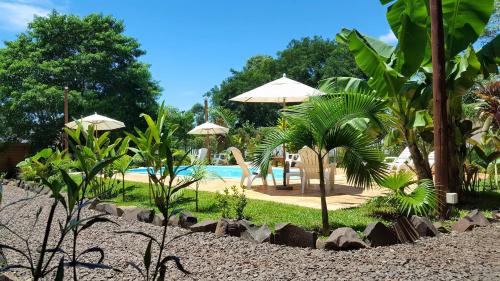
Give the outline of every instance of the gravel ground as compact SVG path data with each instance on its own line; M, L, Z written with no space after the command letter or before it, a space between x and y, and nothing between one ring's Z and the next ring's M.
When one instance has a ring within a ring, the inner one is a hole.
M330 252L319 250L293 248L267 244L253 244L234 237L216 238L212 233L195 233L181 238L167 247L168 253L179 256L185 268L193 273L187 276L169 266L168 279L173 280L500 280L500 223L488 227L476 229L469 233L444 235L439 238L431 238L423 239L412 245L408 244L346 252ZM113 231L126 230L143 231L159 238L162 229L152 225L113 218L119 225L105 224L98 224L83 232L79 241L80 250L98 245L103 248L106 254L104 262L122 271L78 269L80 280L141 280L140 276L135 269L127 265L127 260L141 265L142 256L148 241L141 237L125 234L118 235ZM51 198L41 197L24 204L8 208L0 213L0 222L9 221L8 225L23 237L31 234L31 241L36 245L40 244ZM12 187L5 187L4 204L26 197L28 192ZM15 237L0 228L0 243L21 247L22 243ZM40 222L32 229L36 211L42 206L45 208L40 217ZM178 228L169 228L168 234L171 237L187 232ZM17 261L21 256L8 252L6 257L11 263ZM25 272L19 271L15 273L24 280L28 278ZM85 215L93 214L92 210L86 210ZM70 249L67 242L66 249Z

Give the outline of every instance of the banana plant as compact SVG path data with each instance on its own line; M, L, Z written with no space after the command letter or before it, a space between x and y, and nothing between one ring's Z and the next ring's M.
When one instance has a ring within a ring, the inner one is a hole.
M119 155L123 155L120 159L116 160L113 164L113 168L118 171L121 175L122 179L122 201L125 202L125 174L128 170L132 162L133 158L132 156L128 155L130 138L126 136L122 141L119 147L116 152Z
M432 179L432 173L427 160L426 152L418 143L425 139L415 124L418 120L417 113L429 109L432 95L430 32L430 24L428 12L428 0L381 0L382 4L387 5L387 20L398 40L397 46L392 46L360 33L356 30L343 29L337 36L337 41L348 46L358 66L370 78L366 81L355 78L340 78L335 80L341 88L362 90L386 99L393 116L393 127L398 129L410 151L417 175L419 179ZM480 50L476 52L472 46L479 36L487 23L493 11L493 0L478 1L472 0L444 0L442 9L445 29L445 46L447 70L447 94L449 101L450 145L450 186L460 186L462 172L460 168L464 158L465 139L460 129L462 120L460 97L471 86L475 78L481 74L497 73L499 41L498 37L488 43Z

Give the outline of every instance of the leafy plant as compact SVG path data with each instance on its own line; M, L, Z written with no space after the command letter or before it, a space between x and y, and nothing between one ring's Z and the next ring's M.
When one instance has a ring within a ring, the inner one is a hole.
M233 218L237 220L245 219L244 210L248 203L248 200L245 194L245 190L244 187L240 193L236 185L232 185L230 189L226 186L222 194L216 191L216 207L220 210L222 218Z
M248 203L248 199L245 195L245 190L243 187L241 192L238 191L237 187L233 185L232 187L233 195L233 199L235 203L235 210L236 218L237 220L241 220L245 218L244 214L244 210Z
M376 97L357 92L338 92L328 84L324 84L320 90L330 95L312 98L308 102L290 107L282 111L282 114L290 124L289 130L284 131L277 128L268 134L262 143L256 150L254 163L260 165L261 171L267 171L274 149L284 143L291 143L298 147L307 146L313 149L318 159L318 168L319 172L322 216L323 233L327 234L329 230L328 213L326 201L326 195L324 175L324 158L328 156L328 152L334 149L343 148L345 152L341 165L346 171L347 181L353 184L364 187L370 186L373 179L381 179L384 173L384 166L380 152L374 146L375 140L352 125L352 121L358 119L368 120L375 124L379 124L378 116L385 107L385 103Z
M120 159L116 160L113 164L113 168L115 169L121 174L122 178L122 201L125 202L125 174L129 168L132 163L133 159L133 157L127 154L129 147L130 137L125 137L127 138L123 139L116 153L123 156Z
M408 171L401 171L386 176L378 182L379 186L387 189L391 192L387 197L389 203L393 204L399 212L403 215L409 216L413 214L423 216L427 216L433 214L437 209L437 202L436 191L432 181L425 179L418 182L413 180L414 174ZM415 182L419 185L414 186Z
M78 235L83 231L96 223L111 222L101 214L81 219L81 210L91 202L86 199L87 188L96 175L117 158L104 159L92 165L84 152L90 148L80 144L80 128L75 131L66 130L77 144L72 146L74 152L77 157L77 163L84 175L82 183L78 184L71 178L66 170L70 161L66 151L53 150L49 148L43 150L18 164L21 167L29 165L36 173L36 179L50 189L53 201L50 207L42 243L37 247L40 254L36 257L31 255L30 249L31 245L32 231L27 237L23 237L9 228L7 224L1 223L0 226L16 237L22 240L26 248L18 248L0 243L0 249L7 251L13 251L21 254L24 259L24 263L8 264L0 269L0 271L15 269L25 269L30 272L34 280L38 280L47 276L51 271L56 271L56 280L62 280L65 266L73 269L73 279L78 280L76 267L111 269L111 267L103 264L104 252L100 247L92 247L77 253ZM73 236L71 251L66 251L62 248L64 240L71 232ZM99 254L97 262L84 262L80 260L88 254ZM55 228L59 230L59 235L55 235L56 245L49 248L48 240ZM55 213L58 206L64 210L65 218L61 220L56 220ZM36 214L33 227L37 224L43 208L42 206ZM51 262L56 258L56 253L60 259L57 266L52 266ZM61 192L66 185L66 193ZM60 227L53 225L57 222ZM66 262L67 257L70 261Z
M130 139L137 147L129 149L138 154L149 165L147 170L151 185L150 196L155 205L164 216L162 238L158 240L142 232L122 231L118 233L141 235L147 237L149 241L144 254L143 264L145 271L141 270L139 266L130 262L131 265L138 270L145 280L164 280L166 272L166 263L171 261L175 262L177 269L187 274L189 272L183 268L179 258L173 255L164 256L165 247L172 241L179 237L174 237L171 241L166 242L167 224L168 219L180 212L180 209L176 209L176 203L174 199L179 192L185 188L201 180L205 175L205 171L202 166L191 165L185 166L180 166L180 163L184 163L188 158L190 154L178 148L180 146L179 139L173 136L177 126L167 121L169 116L167 108L162 104L158 111L156 121L146 114L141 114L147 124L147 128L144 132L136 128L136 135L131 134L127 134ZM154 264L152 255L153 245L159 249ZM192 171L189 176L178 177L179 173L188 169Z
M229 188L225 187L223 192L222 194L218 192L216 194L216 205L219 210L220 210L222 219L223 218L229 218L230 216L230 199Z

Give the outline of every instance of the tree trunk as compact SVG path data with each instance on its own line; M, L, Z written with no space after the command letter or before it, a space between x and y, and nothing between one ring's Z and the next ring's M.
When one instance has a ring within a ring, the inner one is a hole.
M328 212L326 200L325 180L324 177L323 156L322 158L321 153L322 152L318 153L319 168L320 186L321 205L322 217L322 234L326 236L329 234L329 227Z
M417 145L415 133L408 129L404 131L404 136L411 155L415 170L418 180L428 179L433 180L432 172L426 156L425 159Z

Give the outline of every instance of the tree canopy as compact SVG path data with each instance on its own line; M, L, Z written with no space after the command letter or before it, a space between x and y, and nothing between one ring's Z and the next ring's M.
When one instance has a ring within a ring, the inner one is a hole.
M288 77L313 87L318 87L319 82L324 79L336 76L365 77L356 65L355 61L346 47L339 45L334 41L329 39L324 39L318 36L314 36L291 41L285 50L278 52L276 57L261 55L250 57L241 71L231 70L232 74L219 85L211 89L207 94L211 99L212 105L225 107L238 114L240 124L246 121L253 123L257 126L263 126L274 125L278 116L278 110L282 106L275 104L247 104L232 102L229 99L242 93L253 89L266 83L279 78L285 73Z
M42 147L53 144L59 135L63 126L63 112L64 86L69 87L69 110L70 118L78 118L96 112L123 121L129 129L135 126L141 127L140 113L154 113L157 107L156 100L160 91L158 84L152 78L147 64L138 61L139 57L145 54L137 40L123 34L125 29L124 23L112 17L99 14L92 14L82 18L74 15L62 15L54 11L46 17L37 17L29 24L26 32L19 34L14 41L5 42L5 47L0 50L0 137L4 141L13 141L26 140L36 147Z

